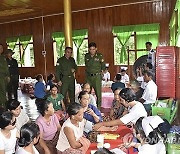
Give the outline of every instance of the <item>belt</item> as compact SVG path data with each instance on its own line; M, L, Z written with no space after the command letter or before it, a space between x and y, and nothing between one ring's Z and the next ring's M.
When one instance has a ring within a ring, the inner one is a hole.
M63 76L71 78L72 77L74 76L70 75L63 75Z
M101 74L99 73L95 73L93 74L89 74L89 76L96 76Z

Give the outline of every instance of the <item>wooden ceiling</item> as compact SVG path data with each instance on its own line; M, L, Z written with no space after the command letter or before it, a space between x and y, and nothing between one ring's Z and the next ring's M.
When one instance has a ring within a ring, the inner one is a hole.
M0 0L0 23L13 21L26 19L31 18L48 15L63 13L63 0ZM158 1L156 0L71 0L72 2L72 11L80 11L84 10L111 6L118 5L122 5L124 4L129 5L133 3L142 3L154 1Z

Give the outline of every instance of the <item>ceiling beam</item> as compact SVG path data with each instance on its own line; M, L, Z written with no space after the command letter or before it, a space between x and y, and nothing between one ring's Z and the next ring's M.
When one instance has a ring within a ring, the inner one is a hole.
M73 11L71 12L74 13L86 11L101 9L107 8L118 7L122 6L133 5L147 3L161 2L163 0L144 0L146 1L136 2L126 3L124 4L112 5L100 7L96 7L92 8L84 9ZM22 19L9 21L5 22L0 22L0 24L4 24L9 23L22 21L27 20L35 19L44 17L48 17L52 16L61 15L65 13L55 13L53 14L41 15L33 17L26 18Z

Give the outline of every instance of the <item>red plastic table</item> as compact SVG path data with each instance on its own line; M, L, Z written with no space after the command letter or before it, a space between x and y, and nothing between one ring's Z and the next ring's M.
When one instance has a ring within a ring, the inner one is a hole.
M130 133L128 134L132 134L132 132L128 127L124 126L119 126L118 130L114 132L109 132L107 133L118 134L121 136L117 139L115 140L104 140L104 143L110 143L110 149L112 149L116 148L121 144L123 143L123 138L126 134ZM90 154L91 152L91 150L97 150L97 143L91 143L91 144L87 152L86 153L86 154ZM132 147L128 149L128 154L134 154L138 152L134 152Z

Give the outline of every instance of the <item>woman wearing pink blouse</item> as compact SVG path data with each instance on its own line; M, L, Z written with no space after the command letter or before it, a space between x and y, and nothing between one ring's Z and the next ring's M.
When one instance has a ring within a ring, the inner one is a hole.
M40 153L45 154L55 154L57 153L56 146L59 133L61 127L59 123L58 119L54 113L53 103L46 100L39 100L41 101L37 102L37 108L40 113L40 115L37 119L36 122L38 125L40 129L40 139L39 144L37 147Z

